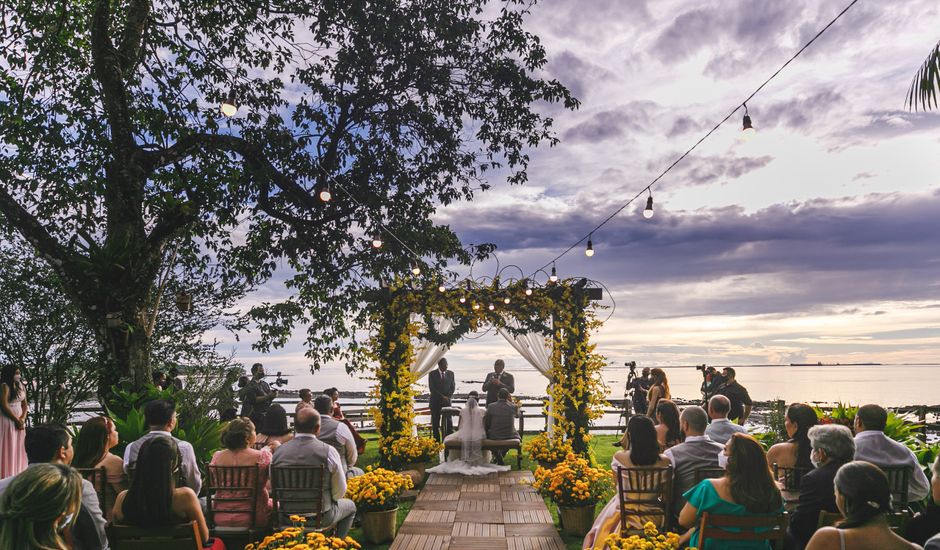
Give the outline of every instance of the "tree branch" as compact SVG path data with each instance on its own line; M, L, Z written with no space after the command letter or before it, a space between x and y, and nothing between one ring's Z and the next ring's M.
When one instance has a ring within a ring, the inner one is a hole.
M112 133L112 140L117 146L117 162L128 162L136 147L131 126L126 93L126 86L122 74L121 55L114 46L110 34L110 22L111 16L109 0L97 0L92 23L91 42L94 74L101 87L104 108Z
M42 255L47 259L58 274L64 275L61 267L69 255L68 250L57 241L37 219L18 203L13 196L8 193L7 188L12 187L8 182L15 177L5 169L0 168L0 192L0 211L11 225L18 230L23 237Z
M122 73L126 79L131 75L140 59L142 52L143 36L146 28L147 22L152 10L151 0L132 0L128 6L123 35L119 47Z

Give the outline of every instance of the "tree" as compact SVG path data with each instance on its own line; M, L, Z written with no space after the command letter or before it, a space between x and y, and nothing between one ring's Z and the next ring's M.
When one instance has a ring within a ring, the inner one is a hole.
M391 238L378 254L370 249L371 235L387 227L423 259L425 278L453 261L470 260L452 231L431 221L436 205L471 199L495 170L513 184L526 181L527 148L554 141L550 119L535 106L548 103L577 104L561 83L536 76L547 60L537 37L521 28L530 1L510 0L493 10L485 0L339 1L196 2L192 0L55 2L41 1L8 4L0 39L0 212L50 266L97 339L103 364L101 389L121 380L138 387L150 379L151 320L156 313L159 275L175 251L195 273L216 272L215 286L251 289L271 278L280 264L291 295L287 300L257 305L247 314L261 331L260 349L283 344L297 323L307 326L308 355L314 365L344 357L352 369L363 361L356 333L362 292L378 278L407 271L412 261L400 243ZM238 103L238 115L223 118L216 107L224 100ZM331 203L316 199L322 190L333 194Z
M908 93L906 103L910 109L916 109L919 105L925 111L938 106L937 94L940 90L940 42L938 42L915 76Z

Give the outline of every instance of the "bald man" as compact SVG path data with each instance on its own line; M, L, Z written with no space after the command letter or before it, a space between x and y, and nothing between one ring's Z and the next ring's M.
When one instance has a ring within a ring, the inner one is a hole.
M730 421L728 417L731 407L730 399L723 395L715 395L709 400L708 407L708 414L711 420L704 434L714 441L724 445L731 438L734 433L747 433L747 429L742 426Z
M273 453L272 468L283 466L326 466L331 479L330 487L325 489L322 496L321 526L336 525L336 536L343 538L347 536L355 516L356 510L355 504L349 499L344 498L347 488L345 470L340 456L335 448L317 439L321 424L321 416L314 408L304 407L297 411L294 426L295 435L293 439L281 445ZM290 524L289 516L293 514L305 515L311 508L312 503L294 502L280 508L281 515L280 524ZM309 525L315 525L312 520Z

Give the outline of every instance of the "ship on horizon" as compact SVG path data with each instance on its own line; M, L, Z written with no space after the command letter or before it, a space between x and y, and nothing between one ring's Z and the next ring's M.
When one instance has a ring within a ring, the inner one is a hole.
M789 366L881 366L884 364L875 362L853 363L826 363L819 362L815 363L790 363Z

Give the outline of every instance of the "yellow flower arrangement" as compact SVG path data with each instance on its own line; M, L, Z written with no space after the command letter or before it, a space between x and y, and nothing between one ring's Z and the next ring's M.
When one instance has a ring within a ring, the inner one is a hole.
M564 460L567 455L573 451L570 443L562 438L559 433L550 438L545 433L541 433L525 443L522 448L525 453L531 458L541 463L546 463L555 465Z
M426 462L437 456L444 448L443 444L432 438L416 437L400 437L391 442L387 452L392 462L397 465L418 462Z
M671 532L664 533L660 533L652 522L647 522L644 526L644 531L643 535L636 534L624 537L618 534L609 535L605 540L606 550L677 550L679 547L679 535ZM694 547L688 550L696 550Z
M613 491L613 477L609 471L591 466L588 460L573 453L569 453L564 460L553 468L546 468L538 467L534 475L535 479L532 484L542 495L551 499L560 506L581 506L594 504L609 497Z
M291 516L290 519L295 525L269 536L257 543L252 543L245 546L243 550L270 550L286 548L294 550L361 550L361 545L350 537L340 538L327 536L317 532L304 533L305 518L298 516Z
M363 512L390 510L396 508L403 492L414 487L412 479L408 476L382 468L367 467L366 474L348 479L346 497L351 499L356 505L358 510Z

